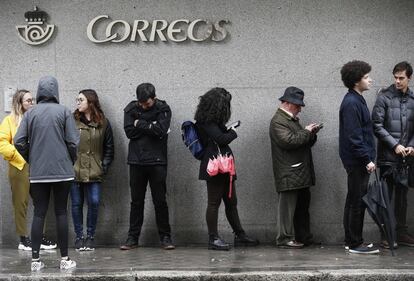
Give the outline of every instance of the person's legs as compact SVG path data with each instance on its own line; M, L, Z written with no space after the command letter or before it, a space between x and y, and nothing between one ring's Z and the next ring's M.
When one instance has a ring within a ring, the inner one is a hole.
M230 245L220 238L218 234L218 212L224 192L229 189L225 187L225 179L222 175L218 175L213 177L206 181L207 185L207 192L208 198L206 214L206 218L208 230L209 237L208 248L212 250L224 250L226 251L230 249Z
M99 182L93 182L85 184L85 186L87 194L88 212L87 217L87 236L90 237L94 237L95 235L96 226L98 217L98 211L100 202L101 190L101 183Z
M130 188L131 198L130 221L130 225L128 235L131 239L132 237L137 243L140 234L144 216L144 209L145 197L146 189L148 181L148 177L144 166L134 165L130 165Z
M362 199L362 197L366 194L369 178L369 174L366 169L366 168L362 166L347 170L348 178L348 191L345 206L343 224L344 222L345 236L345 241L346 245L350 248L354 248L360 246L363 242L362 233L363 235L363 226L365 210L366 206Z
M210 237L218 237L218 211L221 203L224 183L217 179L218 178L214 178L206 181L207 185L207 193L208 199L206 213L206 220L208 229L208 233Z
M230 188L229 184L230 182L230 178L228 174L225 174L226 179L223 183L223 187L222 199L225 205L225 211L227 219L231 226L235 235L234 238L234 247L256 246L260 243L257 239L249 237L245 232L241 225L241 224L238 212L237 203L237 197L235 181L233 181L232 186L232 194L229 199L229 192Z
M60 248L61 256L66 258L68 255L68 233L67 210L67 206L68 196L73 182L67 181L63 182L56 182L52 183L54 202L56 221L57 230L58 238L58 244Z
M13 166L9 164L9 179L11 187L12 195L12 199L14 211L14 215L16 228L16 232L20 237L21 242L26 242L28 234L27 225L27 210L28 206L30 185L29 180L29 169L27 164L25 164L22 170L20 170Z
M396 223L396 231L398 244L407 246L414 247L414 237L408 233L408 228L406 219L407 217L407 203L408 187L400 185L401 184L397 184L393 186L395 191L394 207Z
M406 219L407 215L407 201L408 187L404 186L396 186L395 189L395 197L394 202L395 206L394 211L395 209L396 227L397 237L400 237L408 234L408 228Z
M291 191L284 191L278 193L279 197L278 212L278 221L277 230L276 245L284 245L290 241L295 240L295 232L293 220L295 213L297 198L297 190L293 190Z
M166 199L166 186L167 166L155 165L156 166L147 167L149 176L149 186L150 184L152 198L155 210L156 220L157 225L160 238L162 239L166 236L170 237L171 231L169 220L169 214L168 207Z
M235 181L233 181L232 192L231 198L229 198L229 180L230 180L228 175L226 175L226 179L223 183L224 186L222 188L223 191L222 196L221 194L225 207L225 211L227 219L230 224L232 228L234 233L237 235L244 233L244 231L241 225L240 219L238 214L236 188Z
M305 188L303 189L299 189L298 192L296 207L293 220L294 222L295 239L303 244L308 245L312 243L312 235L310 229L310 219L309 208L310 204L311 196L310 188Z
M16 231L19 236L27 236L27 212L29 197L29 191L30 187L28 170L28 166L29 165L25 164L23 170L19 170L13 166L9 164L9 178L11 186L12 195L12 199L14 210L15 217Z
M33 200L34 210L32 226L31 232L32 242L32 259L39 259L39 253L44 224L44 222L48 207L50 197L51 185L50 183L30 183L30 194Z
M75 233L77 239L83 238L83 215L84 193L84 183L74 182L71 187L70 193L71 199L71 205L72 215Z
M85 183L85 191L87 194L88 211L87 216L87 236L85 240L84 247L85 250L95 250L95 242L94 238L98 216L98 212L100 200L101 188L101 182L91 182L89 183Z

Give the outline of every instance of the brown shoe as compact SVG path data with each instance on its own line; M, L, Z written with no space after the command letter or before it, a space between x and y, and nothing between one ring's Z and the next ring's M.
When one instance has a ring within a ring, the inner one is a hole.
M128 237L126 241L123 245L120 246L120 250L130 250L138 247L138 241L131 237Z
M397 237L398 244L411 247L414 247L414 239L411 235L407 234L404 234Z
M387 240L382 240L380 244L381 247L386 249L390 249L390 246ZM394 242L394 247L392 248L397 249L398 247L398 246L397 242Z
M304 244L299 242L295 240L290 240L292 241L289 241L283 244L277 245L277 246L281 248L292 249L300 249L304 247Z

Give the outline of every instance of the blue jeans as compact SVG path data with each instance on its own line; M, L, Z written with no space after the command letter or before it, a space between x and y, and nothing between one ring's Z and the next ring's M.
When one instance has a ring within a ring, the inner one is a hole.
M101 187L101 182L94 182L84 183L76 182L72 185L70 193L71 194L72 210L72 214L75 232L77 238L83 237L83 207L85 194L87 195L86 198L88 206L87 221L87 236L93 237L95 234L96 226L98 215L98 210L100 201Z

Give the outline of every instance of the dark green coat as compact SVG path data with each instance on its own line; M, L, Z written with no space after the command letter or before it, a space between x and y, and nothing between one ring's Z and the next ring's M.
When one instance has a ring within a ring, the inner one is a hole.
M106 118L102 125L92 122L85 124L79 120L75 120L78 129L80 134L80 141L78 149L77 160L74 165L75 175L75 181L82 182L100 182L103 180L103 176L114 157L114 144L112 130L109 122Z
M272 119L270 125L269 131L271 142L272 155L275 184L277 192L306 188L315 185L315 176L311 150L312 145L316 142L316 135L303 128L297 119L290 116L282 110L278 109Z

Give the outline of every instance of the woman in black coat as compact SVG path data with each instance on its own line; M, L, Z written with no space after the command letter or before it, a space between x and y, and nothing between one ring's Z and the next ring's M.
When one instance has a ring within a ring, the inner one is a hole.
M210 176L207 172L207 166L210 159L216 158L221 151L221 155L233 155L229 145L237 136L236 132L234 127L229 129L224 125L229 121L231 114L230 104L231 98L231 94L223 88L213 88L201 97L195 115L196 124L201 142L206 150L200 163L199 180L205 180L207 184L208 201L206 213L206 218L209 235L209 249L216 250L229 250L230 245L220 238L218 234L217 224L218 218L218 210L222 200L225 205L225 211L227 219L235 233L234 246L255 246L259 244L258 240L249 238L245 233L241 225L237 209L237 199L234 181L237 175L232 176L232 187L230 191L230 180L231 178L229 173L220 173L214 176Z

